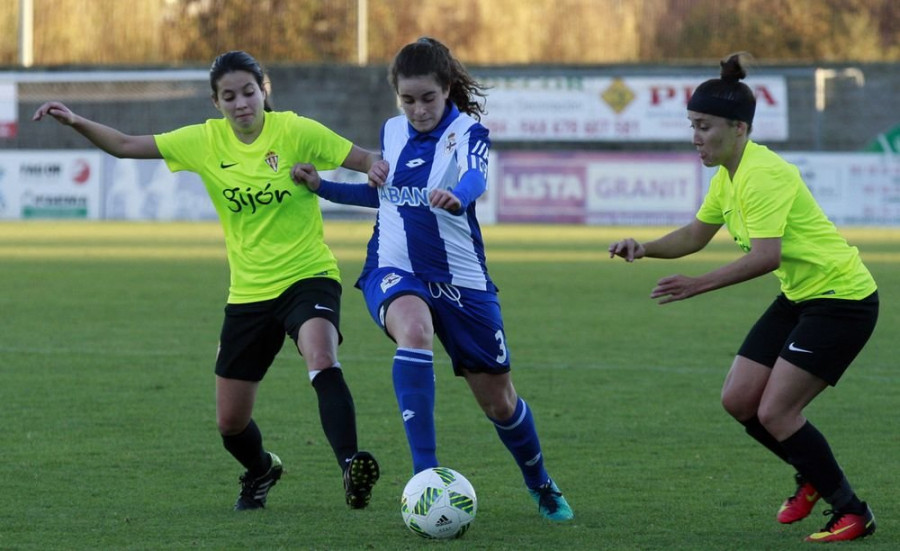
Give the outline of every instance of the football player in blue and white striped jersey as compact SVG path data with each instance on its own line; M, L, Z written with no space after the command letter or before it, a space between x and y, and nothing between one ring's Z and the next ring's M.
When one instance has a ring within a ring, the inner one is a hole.
M490 141L488 130L480 124L482 87L444 45L429 37L402 47L391 66L388 79L397 94L403 113L386 121L381 131L382 158L369 169L369 184L341 184L322 180L312 165L300 163L293 168L293 178L327 200L379 209L364 268L357 285L363 292L372 318L398 346L393 359L393 384L412 455L414 473L438 465L434 416L435 382L433 366L433 339L436 334L450 357L455 374L465 378L476 399L516 461L542 516L558 522L573 519L572 509L546 470L531 410L515 390L510 375L510 361L497 292L486 265L483 240L475 209L476 199L485 192Z

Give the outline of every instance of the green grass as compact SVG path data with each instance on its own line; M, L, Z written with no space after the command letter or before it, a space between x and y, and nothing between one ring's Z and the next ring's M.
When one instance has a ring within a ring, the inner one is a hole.
M240 467L223 449L215 427L212 368L228 278L220 229L215 224L33 223L0 223L0 549L511 549L710 550L808 549L802 538L824 525L823 504L804 522L784 527L774 522L775 509L792 490L792 472L752 442L719 406L719 386L744 333L778 290L773 276L662 307L647 298L655 280L671 273L698 274L737 256L736 248L723 237L692 259L627 263L606 258L607 243L630 234L644 239L665 229L509 225L485 228L492 274L500 287L516 388L534 409L548 467L577 512L575 522L556 526L539 518L514 464L442 353L437 354L439 455L443 463L465 473L477 490L480 510L471 531L461 541L433 543L418 539L401 524L398 496L412 468L391 388L390 365L393 347L368 318L359 292L353 289L371 224L363 222L326 222L326 236L341 261L345 282L341 359L356 402L361 444L378 456L384 473L368 510L352 511L344 506L339 472L319 426L316 402L301 360L286 346L262 385L255 414L269 448L281 455L287 469L264 512L232 513ZM900 503L893 492L900 449L899 393L896 338L900 327L900 229L845 230L879 281L883 313L874 337L835 390L829 390L807 409L808 416L827 436L851 482L877 513L879 531L853 548L899 549Z

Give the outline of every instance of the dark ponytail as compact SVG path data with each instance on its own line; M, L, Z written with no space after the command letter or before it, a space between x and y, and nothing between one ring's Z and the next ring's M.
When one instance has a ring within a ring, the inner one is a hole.
M422 37L415 42L404 46L395 57L389 71L389 81L396 93L398 89L398 78L403 77L412 77L434 75L437 81L443 89L449 90L449 99L460 111L468 114L478 120L485 111L483 103L485 96L482 85L473 78L462 64L454 57L446 46L437 40L429 37Z
M755 114L756 100L752 91L747 85L741 82L747 75L742 62L742 57L750 57L747 53L742 52L730 55L726 60L720 62L720 78L707 80L697 87L693 93L688 103L687 110L721 117L731 120L743 121L752 127L752 122Z

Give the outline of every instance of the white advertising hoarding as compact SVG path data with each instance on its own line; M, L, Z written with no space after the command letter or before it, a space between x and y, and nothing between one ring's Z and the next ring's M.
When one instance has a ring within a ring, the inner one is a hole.
M12 138L16 136L18 127L17 122L18 105L17 98L17 83L9 81L0 81L0 139L5 138Z
M501 79L484 79L488 87L486 111L483 122L490 130L493 141L543 141L690 142L691 135L686 109L687 103L695 87L708 77L584 77L560 76L556 77L520 77ZM788 139L787 88L785 78L776 76L762 76L745 81L757 96L757 107L753 125L753 138L765 141L784 141Z
M53 218L71 218L94 219L101 218L101 153L90 151L47 150L43 151L0 151L0 218L6 219Z
M119 159L104 154L105 179L103 189L104 218L123 220L188 220L193 221L218 219L205 187L197 174L185 171L174 173L170 171L164 161L159 159L147 160Z
M805 181L823 210L836 225L900 226L900 156L872 153L802 153L792 152L783 154L784 158L798 167Z
M104 217L110 219L135 220L188 220L192 221L217 220L218 216L201 179L197 174L185 171L172 173L163 160L148 160L118 159L104 154L105 173L109 176L104 180L103 193ZM336 204L320 199L322 211L331 215L349 217L361 217L374 216L374 209ZM344 182L366 182L366 175L343 169L321 173L321 177Z
M692 218L701 201L704 188L701 181L700 164L694 154L661 154L593 153L501 152L491 168L496 194L496 217L498 222L540 222L586 224L661 225L686 223Z
M694 215L714 171L703 167L694 153L636 153L497 151L491 153L488 190L478 201L478 215L482 223L530 222L619 225L670 225L686 223ZM0 151L0 219L65 218L139 220L214 220L218 217L198 176L190 172L171 173L162 160L121 160L94 150L30 151ZM806 183L829 218L839 226L900 226L900 157L875 153L787 152L782 156L799 167ZM374 209L338 205L321 200L323 212L330 217L374 218ZM341 170L324 174L340 181L364 181L364 176Z

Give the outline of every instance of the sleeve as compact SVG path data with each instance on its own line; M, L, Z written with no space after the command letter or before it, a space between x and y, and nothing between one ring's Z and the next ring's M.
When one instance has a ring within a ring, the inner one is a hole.
M699 221L709 224L716 224L720 225L726 223L721 204L720 205L718 190L720 186L720 175L718 172L712 179L708 190L695 216Z
M319 188L315 193L319 196L327 200L335 203L376 208L379 206L378 190L366 183L354 184L337 183L321 179Z
M154 139L159 150L169 169L174 172L181 171L191 171L198 172L205 162L205 156L197 153L209 150L205 124L198 124L186 126L169 132L154 135Z
M295 129L297 141L297 150L303 152L301 162L308 162L314 165L318 171L332 170L341 166L351 151L353 143L317 121L308 118L295 115L297 119Z
M461 203L460 213L464 212L473 202L485 192L487 185L487 179L488 159L490 147L490 140L488 136L488 130L480 124L475 124L466 134L467 140L460 145L457 161L461 176L458 183L452 190Z

